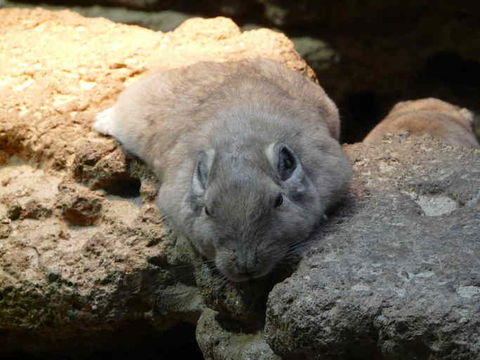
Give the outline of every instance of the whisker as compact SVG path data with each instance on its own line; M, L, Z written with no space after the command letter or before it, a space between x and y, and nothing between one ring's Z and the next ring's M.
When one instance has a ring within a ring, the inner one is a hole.
M313 243L307 240L302 240L304 241L298 241L290 245L289 250L290 251L295 251L299 249L304 249L309 248L311 247Z

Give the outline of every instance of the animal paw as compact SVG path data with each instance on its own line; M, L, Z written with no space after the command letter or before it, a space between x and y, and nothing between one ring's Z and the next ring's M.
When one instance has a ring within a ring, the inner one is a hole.
M98 132L105 135L113 135L114 122L113 115L113 109L114 108L110 107L96 115L95 120L92 126L93 129Z

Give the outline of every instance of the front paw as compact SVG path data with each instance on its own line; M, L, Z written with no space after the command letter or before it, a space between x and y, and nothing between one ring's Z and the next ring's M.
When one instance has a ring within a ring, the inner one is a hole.
M92 126L93 129L98 132L105 135L113 135L113 128L114 123L113 114L113 109L114 108L110 107L96 115L95 120Z

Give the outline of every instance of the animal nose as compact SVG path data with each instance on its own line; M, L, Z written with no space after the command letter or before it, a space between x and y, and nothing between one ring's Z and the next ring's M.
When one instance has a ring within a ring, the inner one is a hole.
M256 270L252 267L245 263L239 262L238 259L236 263L237 271L238 275L250 278L254 276L256 272Z

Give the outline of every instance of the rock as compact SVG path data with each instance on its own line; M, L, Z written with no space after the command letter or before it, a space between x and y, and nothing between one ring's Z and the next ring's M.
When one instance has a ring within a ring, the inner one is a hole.
M101 2L107 5L116 5L129 7L134 8L146 9L151 8L157 8L159 7L166 8L173 2L166 0L105 0Z
M317 236L315 244L292 277L275 286L269 296L265 329L266 340L275 353L285 358L300 356L307 359L347 359L355 355L355 359L370 359L374 356L390 359L432 358L437 359L480 359L480 274L478 263L480 256L479 234L480 230L480 151L446 146L428 138L393 138L373 147L357 144L347 147L347 152L354 163L355 173L353 188L356 194L330 221ZM437 208L443 207L444 211L430 212L432 206ZM426 207L425 199L431 202Z
M8 221L6 220L2 220L2 221L0 224L0 239L3 239L8 238L11 233L12 230L10 225Z
M78 13L86 17L102 17L110 20L116 22L133 25L137 25L158 31L158 30L166 32L174 30L179 25L187 19L193 16L186 13L170 10L152 12L147 10L140 10L118 6L105 6L97 5L85 6L69 6L69 9ZM65 6L37 2L30 4L23 2L18 2L6 0L0 0L0 7L41 7L50 10L60 10L65 9Z
M78 182L87 185L92 190L102 189L112 194L127 197L134 197L139 196L141 183L138 177L131 174L125 153L115 145L113 141L102 143L93 144L87 141L77 148L75 152L75 156L72 167L74 179Z
M0 188L0 199L2 204L4 204L4 214L0 211L0 219L3 217L11 220L26 219L44 219L51 216L55 207L54 195L59 182L58 178L45 176L44 172L32 167L33 164L24 163L16 157L12 157L0 171L0 182L2 185Z
M278 60L291 68L313 76L313 72L297 54L291 42L282 34L264 29L243 32L231 21L226 18L189 20L176 31L168 33L155 32L135 26L120 25L101 18L85 18L72 12L14 8L0 10L0 154L0 343L0 356L23 354L64 357L73 355L88 358L94 352L107 346L119 349L140 344L147 333L151 338L186 323L195 325L205 306L204 300L195 284L190 249L182 239L178 239L166 228L155 204L156 178L141 162L126 155L113 141L90 130L94 115L111 104L122 89L143 74L156 68L165 69L187 65L204 60L225 61L258 56L263 56ZM180 340L169 340L162 347L174 346ZM229 301L233 313L248 306L236 307ZM259 296L264 304L268 291Z
M58 189L57 201L56 205L60 210L64 220L71 225L82 226L87 226L95 224L101 215L102 205L102 197L96 195L75 185L61 184Z
M206 359L235 359L242 360L246 359L265 360L280 360L280 357L274 354L270 348L265 342L261 331L252 333L232 332L225 330L222 326L222 321L216 312L207 308L202 314L198 322L196 333L198 343L201 345L202 352Z
M327 43L322 40L306 36L302 37L296 37L291 39L294 44L297 51L307 62L316 72L323 70L331 66L339 61L339 56Z
M65 355L74 352L84 356L104 345L119 328L136 319L146 319L159 330L168 328L181 321L194 321L202 307L198 292L194 287L174 281L167 265L174 262L172 251L167 251L172 245L158 215L153 223L145 214L148 205L142 206L141 202L111 196L105 197L77 184L63 182L61 178L68 178L68 173L49 172L33 168L31 163L21 165L17 162L1 169L0 177L15 173L8 186L0 189L1 193L28 186L30 201L23 203L22 193L17 193L18 216L10 216L11 220L3 218L0 224L0 300L1 356L17 352ZM50 198L42 205L52 213L47 217L28 216L29 203L39 204L42 195ZM150 264L147 259L153 257L166 258L164 266ZM171 312L182 314L175 319L168 319ZM170 305L159 300L166 297ZM130 339L136 341L135 334Z

